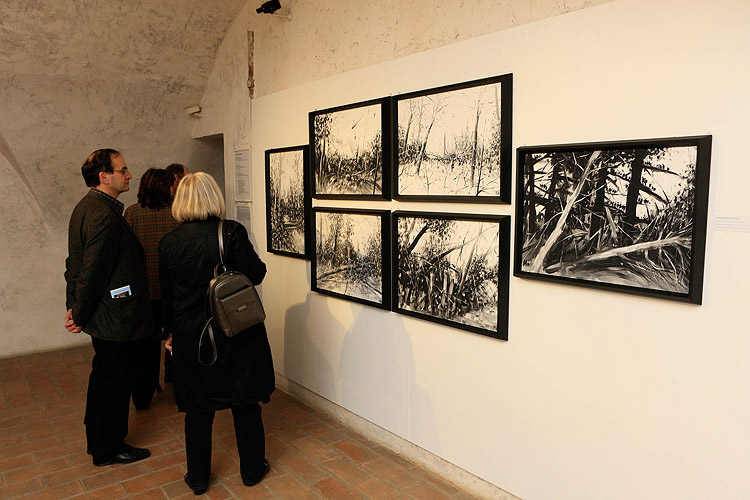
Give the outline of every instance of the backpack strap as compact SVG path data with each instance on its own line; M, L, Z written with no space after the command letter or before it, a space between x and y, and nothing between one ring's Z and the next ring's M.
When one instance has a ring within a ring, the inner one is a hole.
M201 365L205 366L209 366L213 365L216 361L218 356L215 340L212 327L211 322L213 318L209 318L204 326L199 339L198 352L198 360ZM213 353L212 360L208 363L204 363L201 358L201 347L203 344L203 338L206 331L208 331Z
M218 355L212 325L213 316L209 317L204 326L199 339L198 352L198 360L201 365L206 366L211 366L216 362ZM221 262L214 267L214 278L223 272L227 271L227 268L223 260L224 253L223 224L223 219L220 219L218 227L218 237L220 260ZM201 358L201 348L203 344L204 335L207 331L208 333L212 348L213 354L212 360L208 363L204 363ZM209 302L210 286L206 294L206 306L207 316L209 316L210 306ZM220 265L223 271L220 271Z
M223 228L223 224L224 220L221 219L218 226L218 235L219 251L221 264L225 271L228 270L226 266L223 259L224 255L224 247Z

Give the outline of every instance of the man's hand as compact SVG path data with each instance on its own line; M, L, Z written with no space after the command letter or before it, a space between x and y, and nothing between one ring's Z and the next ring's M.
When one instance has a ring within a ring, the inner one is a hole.
M169 333L164 345L165 349L169 351L171 356L172 352L172 333Z
M69 332L74 333L79 333L82 331L82 327L76 325L72 317L72 309L70 309L66 312L64 323L65 327Z

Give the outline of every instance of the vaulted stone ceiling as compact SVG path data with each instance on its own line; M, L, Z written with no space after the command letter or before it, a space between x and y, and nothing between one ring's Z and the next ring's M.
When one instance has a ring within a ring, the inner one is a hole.
M37 350L83 341L60 328L65 308L64 260L67 253L67 224L72 208L86 191L79 167L89 153L98 147L113 147L122 151L136 178L131 181L131 191L119 198L127 205L135 202L139 176L149 167L165 167L169 162L198 163L216 153L190 138L195 119L185 115L183 108L200 102L215 60L217 49L247 0L0 0L0 215L0 312L6 334L0 334L0 351Z
M216 50L228 26L245 4L245 0L4 0L0 21L0 51L4 71L38 74L87 76L97 78L110 75L128 79L170 79L175 86L202 86L211 67Z
M187 161L184 138L189 139L189 122L182 111L184 107L200 102L218 48L230 24L245 5L245 0L1 0L0 9L0 157L10 165L12 175L31 191L47 221L56 224L65 221L74 200L69 199L71 189L80 192L81 180L79 167L86 154L97 147L116 147L129 152L128 163L139 162L144 169L171 160ZM2 192L9 188L9 184L0 184ZM54 171L55 182L47 182Z

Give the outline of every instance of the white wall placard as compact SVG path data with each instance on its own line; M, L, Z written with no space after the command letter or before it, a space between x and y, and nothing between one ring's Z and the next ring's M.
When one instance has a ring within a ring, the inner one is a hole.
M235 199L249 201L251 194L251 182L249 164L249 152L248 148L243 150L237 150L234 152L235 170Z
M246 203L237 203L235 206L235 216L236 220L242 224L246 229L249 234L251 233L251 205Z
M750 232L750 216L736 216L720 215L716 217L716 223L715 227L717 231L747 232Z

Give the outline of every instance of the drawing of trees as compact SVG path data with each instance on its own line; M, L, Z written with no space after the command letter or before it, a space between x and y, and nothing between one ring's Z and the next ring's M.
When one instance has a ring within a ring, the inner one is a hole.
M527 153L523 163L523 270L534 272L683 293L689 290L697 146L579 151Z
M319 288L375 302L382 301L382 240L381 217L377 215L328 212L316 212L316 281Z
M382 194L382 133L380 104L345 110L315 115L313 122L314 130L315 171L316 194Z
M399 194L490 196L498 196L500 192L501 140L500 83L404 99L398 103L398 180Z
M408 217L398 217L398 266L397 273L398 307L435 317L491 330L497 330L499 243L499 226L497 222L489 222L432 218Z
M303 152L299 150L273 153L269 155L270 174L269 201L271 224L271 244L273 249L295 253L304 254L305 248L305 222L303 172L304 167Z

